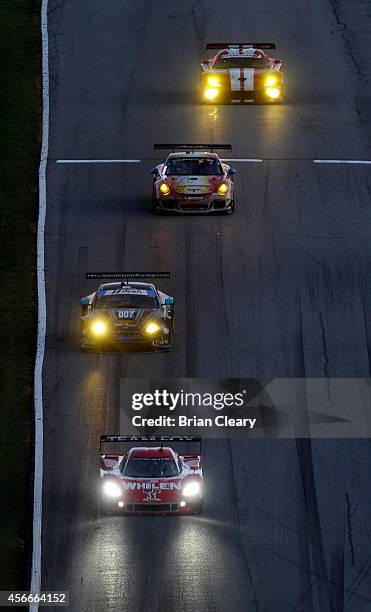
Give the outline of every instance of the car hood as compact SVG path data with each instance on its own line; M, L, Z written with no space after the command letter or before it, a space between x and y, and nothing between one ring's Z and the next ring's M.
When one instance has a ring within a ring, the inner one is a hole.
M132 308L125 308L121 309L106 309L108 310L101 309L94 311L91 315L91 317L103 319L115 327L123 327L127 329L133 329L137 328L149 320L154 320L158 321L162 315L162 311L159 309L154 310L150 309Z
M177 501L181 498L182 492L182 479L178 477L155 479L137 479L125 477L121 479L121 484L123 488L124 498L126 502L136 503L153 502L151 503L162 502L172 502Z
M177 176L171 177L171 184L176 192L180 194L199 195L210 193L215 190L223 178L223 176L218 175L216 176Z
M254 71L254 72L259 74L260 73L271 72L275 71L273 67L266 67L262 68L242 68L244 69L238 68L222 68L218 69L214 68L212 71L214 74L214 72L220 74L227 74L231 71Z

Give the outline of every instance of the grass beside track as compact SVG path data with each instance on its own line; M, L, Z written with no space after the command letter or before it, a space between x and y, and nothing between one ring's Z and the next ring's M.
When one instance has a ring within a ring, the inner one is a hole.
M32 539L33 431L32 392L36 336L36 287L35 283L36 237L38 202L38 165L40 141L40 51L39 0L1 0L0 5L1 34L0 38L1 92L0 133L1 137L0 162L0 334L1 341L0 372L1 391L0 396L0 590L29 589L30 554Z

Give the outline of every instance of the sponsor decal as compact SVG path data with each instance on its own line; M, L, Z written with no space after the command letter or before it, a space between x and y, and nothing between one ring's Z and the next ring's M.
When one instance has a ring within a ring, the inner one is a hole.
M166 345L170 342L169 341L167 338L162 338L164 339L158 339L154 340L153 345L157 346L161 346Z
M145 493L143 497L143 501L146 502L161 501L161 498L157 496L157 492L155 491L149 491Z
M118 317L122 319L130 319L135 317L135 310L124 310L122 311L118 311Z
M150 482L146 481L127 481L123 480L122 484L125 490L130 491L153 491L151 490L159 491L166 490L170 491L177 490L181 490L182 486L181 481L177 481L171 482L172 481L164 482L154 481Z
M140 289L127 286L125 287L126 286L113 290L112 291L113 294L121 294L140 295L148 295L148 290L146 289ZM107 295L109 294L107 291Z

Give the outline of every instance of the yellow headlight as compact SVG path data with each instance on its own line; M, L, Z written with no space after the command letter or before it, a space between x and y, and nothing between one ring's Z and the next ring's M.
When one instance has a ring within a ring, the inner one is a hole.
M160 327L157 323L153 322L152 322L148 324L145 329L145 332L151 335L159 331L160 331Z
M170 186L166 183L162 183L159 188L160 192L164 195L168 195L170 191Z
M215 89L209 88L205 90L204 93L206 99L211 100L215 99L219 93L218 89Z
M227 194L227 193L229 189L228 185L224 183L221 183L218 188L218 191L219 195L223 195Z
M266 91L267 95L272 99L277 99L281 95L281 91L280 88L267 88Z
M106 329L106 324L102 321L98 320L93 323L91 328L94 334L99 335L101 335L105 333Z
M220 83L218 78L214 76L210 76L209 78L208 76L207 82L210 87L220 87Z
M265 80L264 85L270 87L271 87L277 84L278 81L278 77L274 75L269 75Z

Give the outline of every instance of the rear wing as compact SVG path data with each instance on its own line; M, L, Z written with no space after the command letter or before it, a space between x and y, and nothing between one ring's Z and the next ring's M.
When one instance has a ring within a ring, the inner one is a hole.
M85 276L86 280L96 279L115 280L140 280L145 278L148 279L167 279L171 277L171 272L124 272L87 272Z
M241 43L236 42L236 43L227 42L225 43L206 43L206 49L214 49L218 50L229 48L235 48L237 47L242 49L245 48L252 48L264 50L265 49L276 49L276 43L258 42Z
M121 448L124 452L120 454L125 454L132 448L142 446L149 447L153 446L161 447L166 446L170 447L181 455L194 456L202 454L202 438L195 436L136 436L114 435L100 435L100 454L103 455L103 445L108 444L115 444L117 448Z
M187 144L183 144L172 143L168 144L154 144L154 150L167 150L171 149L174 153L177 150L191 151L202 150L206 149L211 151L211 153L214 149L223 150L232 150L231 144L219 144L221 143L213 144L193 143Z

